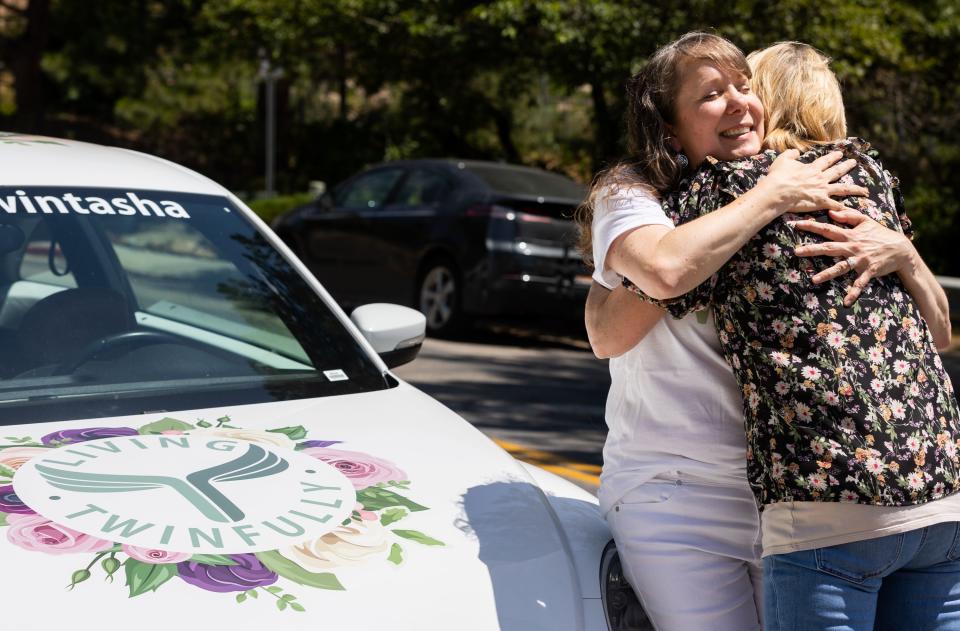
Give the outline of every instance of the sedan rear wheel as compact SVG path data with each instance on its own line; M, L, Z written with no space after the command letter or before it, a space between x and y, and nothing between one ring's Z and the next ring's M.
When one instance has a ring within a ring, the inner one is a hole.
M461 319L459 289L456 276L452 268L445 263L439 262L428 267L422 277L419 292L419 308L426 318L427 329L429 333L436 335L450 334L459 324Z

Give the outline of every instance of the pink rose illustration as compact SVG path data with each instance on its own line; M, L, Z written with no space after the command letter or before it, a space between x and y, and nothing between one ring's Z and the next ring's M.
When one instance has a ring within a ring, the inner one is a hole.
M193 556L189 553L171 552L162 550L143 548L126 544L121 547L125 553L135 560L150 564L166 564L177 563L189 560Z
M27 550L47 552L53 554L91 552L99 552L110 549L114 545L110 542L78 532L51 521L39 515L11 514L7 516L8 529L7 537L10 542Z
M407 474L390 462L364 453L322 448L308 448L301 452L323 461L337 469L350 480L356 490L361 490L381 482L409 480Z
M15 470L19 469L25 462L36 456L44 454L49 455L51 449L40 447L12 447L0 450L0 464L10 469Z

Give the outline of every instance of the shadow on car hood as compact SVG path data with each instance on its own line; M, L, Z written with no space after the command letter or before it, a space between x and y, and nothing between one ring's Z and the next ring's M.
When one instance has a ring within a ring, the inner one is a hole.
M168 630L173 623L195 628L210 622L231 630L262 629L266 625L316 629L319 623L348 624L351 628L560 630L582 628L581 594L565 544L542 492L512 458L451 411L405 383L388 391L276 403L3 427L0 448L0 563L7 569L0 578L7 614L22 628L110 627L119 619L140 629Z

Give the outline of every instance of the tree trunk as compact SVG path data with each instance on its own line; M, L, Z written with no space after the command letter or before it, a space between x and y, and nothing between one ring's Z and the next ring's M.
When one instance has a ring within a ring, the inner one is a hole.
M594 124L596 139L593 161L593 172L597 171L601 165L618 156L617 128L615 121L611 120L611 113L602 85L596 80L591 82L591 93L594 109Z
M23 18L26 22L26 27L21 35L5 47L4 54L5 61L13 76L14 84L16 110L12 122L13 130L26 133L44 132L45 109L44 84L41 60L49 36L49 14L50 0L30 0L26 8Z
M521 158L518 150L512 139L513 117L508 105L499 108L491 103L487 103L490 114L495 124L498 138L504 153L505 158L508 162L516 164L521 164Z
M337 42L337 78L339 98L339 117L340 121L346 121L348 116L348 108L347 99L348 95L347 76L347 55L345 43Z

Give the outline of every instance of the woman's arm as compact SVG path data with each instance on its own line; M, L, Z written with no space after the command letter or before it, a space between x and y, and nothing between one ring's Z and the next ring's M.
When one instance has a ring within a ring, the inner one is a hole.
M622 235L611 245L607 260L607 266L631 281L651 298L668 299L685 294L709 278L755 234L768 223L785 212L806 212L824 209L840 210L845 207L831 196L866 195L867 191L860 186L835 182L857 165L856 160L839 161L842 156L841 152L832 152L809 164L800 163L795 159L800 153L790 149L775 160L766 176L753 188L726 206L674 229L657 225L645 226Z
M865 195L862 187L831 183L856 165L852 160L837 164L842 154L836 151L808 164L797 162L797 151L787 151L775 160L766 177L755 187L727 206L675 229L657 224L644 225L620 235L611 243L601 264L623 276L629 277L642 290L652 289L653 297L675 297L699 286L715 272L752 236L770 221L786 211L809 211L840 206L830 195ZM599 358L616 357L634 347L652 328L665 312L663 308L638 299L633 292L622 287L610 291L595 282L588 296L585 312L585 323L592 348Z
M595 355L602 359L619 356L631 349L642 340L661 318L665 314L661 308L641 300L632 292L621 286L610 291L594 280L588 294L585 310L585 323L589 341Z
M853 268L860 274L849 289L843 303L848 306L854 302L872 278L896 272L906 288L917 304L920 314L928 324L937 348L942 349L950 345L951 337L951 326L948 301L944 291L909 239L903 234L883 226L857 211L845 210L831 213L831 219L853 227L847 228L808 220L794 222L796 228L819 235L829 240L823 243L806 245L794 249L797 256L822 256L845 257L840 262L814 276L812 281L819 284L851 272L849 260L853 259Z

